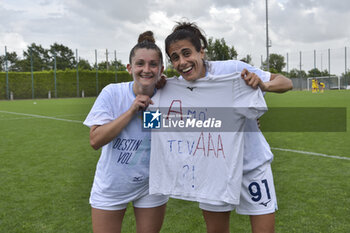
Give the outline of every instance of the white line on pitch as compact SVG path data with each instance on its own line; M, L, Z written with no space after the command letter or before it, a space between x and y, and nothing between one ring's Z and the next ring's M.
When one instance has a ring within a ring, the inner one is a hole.
M344 157L333 155L329 155L320 153L312 152L297 150L290 149L278 148L271 147L272 150L275 150L284 151L297 153L304 154L312 155L324 157L338 159L346 160L350 160L350 157Z
M350 160L350 158L348 157L344 157L332 155L329 155L320 153L312 152L297 150L281 148L277 148L271 147L272 150L275 150L284 151L297 153L304 154L319 156L324 157L338 159L346 160ZM49 119L62 121L78 123L82 123L82 121L72 120L59 118L46 116L37 115L33 114L19 113L15 112L3 111L0 110L1 113L4 113L18 115L34 117L39 118Z
M4 113L17 115L33 117L37 118L41 118L55 120L68 122L81 123L82 123L82 121L66 119L54 117L45 116L32 114L20 113L15 112L3 111L0 110L0 113Z

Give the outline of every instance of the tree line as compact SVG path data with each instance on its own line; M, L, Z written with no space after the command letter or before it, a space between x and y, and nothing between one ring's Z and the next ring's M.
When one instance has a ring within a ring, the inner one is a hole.
M124 71L126 70L126 65L122 64L121 61L103 61L95 65L91 65L87 59L79 58L78 64L72 50L63 44L53 43L48 50L32 42L23 53L23 60L18 57L16 52L9 52L5 55L0 56L0 71L6 71L6 65L8 71L23 72L35 71L52 70L56 68L57 70L76 69L78 65L79 69L86 70L92 70L97 68L99 70ZM269 59L270 72L275 73L282 73L288 77L293 78L299 78L327 76L330 75L327 70L322 71L316 68L307 71L294 69L287 73L282 71L285 68L286 64L282 55L271 53ZM237 59L238 54L234 47L235 46L228 46L223 38L219 39L215 39L211 37L208 41L208 46L206 51L207 59L210 60L222 60ZM249 54L239 60L253 65L251 56ZM265 60L260 68L264 70L267 65L267 61ZM166 69L172 69L171 63ZM349 72L343 75L349 76Z
M277 54L272 53L269 57L269 71L272 73L281 73L290 78L303 78L312 77L331 76L327 70L322 71L316 68L310 69L312 70L307 71L296 69L292 69L288 73L283 71L286 65L284 56ZM209 38L208 43L208 47L206 53L208 60L220 60L237 59L238 54L234 47L234 46L229 47L225 42L224 38L218 39ZM249 54L239 60L253 65L251 56ZM266 70L267 64L267 60L262 62L261 69ZM350 72L345 73L347 74L343 74L343 76L350 76Z
M5 55L0 56L0 71L6 71L6 66L8 71L19 72L41 71L48 70L52 70L56 68L58 70L75 69L78 65L79 69L88 70L96 69L103 70L107 70L117 71L123 71L127 68L119 61L112 61L110 62L104 61L97 64L97 67L91 65L88 60L81 58L78 59L78 64L73 51L68 47L62 44L54 43L52 46L51 44L49 49L45 49L40 45L33 43L27 47L27 48L23 53L23 59L19 58L16 52L9 52Z
M282 73L288 77L291 78L298 78L317 77L330 76L328 70L319 71L321 70L314 68L308 71L300 70L295 68L291 70L287 73L288 72L281 71L285 68L286 64L282 55L272 53L269 57L269 62L270 72L275 73ZM266 59L263 63L263 67L267 67L267 62Z

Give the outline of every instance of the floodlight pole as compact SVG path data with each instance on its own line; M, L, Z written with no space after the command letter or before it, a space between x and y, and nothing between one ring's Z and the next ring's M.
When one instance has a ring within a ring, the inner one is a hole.
M95 62L96 76L96 96L98 96L98 71L97 56L97 51L95 48Z
M78 53L78 49L76 49L76 71L77 87L77 97L79 97L79 60Z
M56 99L57 97L57 78L56 73L57 67L56 58L57 54L56 56L56 51L54 51L54 89L55 93L54 94Z
M345 80L345 84L348 85L348 78L347 63L347 48L345 45L345 70L344 74Z
M33 61L32 52L32 48L29 48L30 56L31 70L31 74L32 90L32 99L34 99L34 85L33 70Z
M114 54L115 66L116 71L115 74L115 83L117 83L118 79L117 77L118 67L117 57L116 50L114 50Z
M7 48L5 45L5 63L6 79L6 98L9 99L10 99L9 94L9 84L8 73L8 69L7 54Z
M267 71L269 71L269 41L268 26L268 0L266 0L266 45L267 57L266 61L267 65Z
M330 59L330 49L328 49L328 66L329 74L329 78L331 76L331 72L330 61L331 57Z

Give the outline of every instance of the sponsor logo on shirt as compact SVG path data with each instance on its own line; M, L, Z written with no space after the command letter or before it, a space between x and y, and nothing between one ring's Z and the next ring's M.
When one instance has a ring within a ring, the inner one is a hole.
M190 89L188 90L193 91L194 88L197 88L195 87L187 87L187 89Z

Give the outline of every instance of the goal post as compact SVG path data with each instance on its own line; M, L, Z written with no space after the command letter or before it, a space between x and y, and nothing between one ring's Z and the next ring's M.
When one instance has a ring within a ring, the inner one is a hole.
M341 88L341 78L338 76L325 76L321 77L311 77L307 78L307 88L308 92L311 88L312 86L312 79L316 79L318 83L323 82L325 85L325 89L330 90L335 90L333 89L340 90Z

